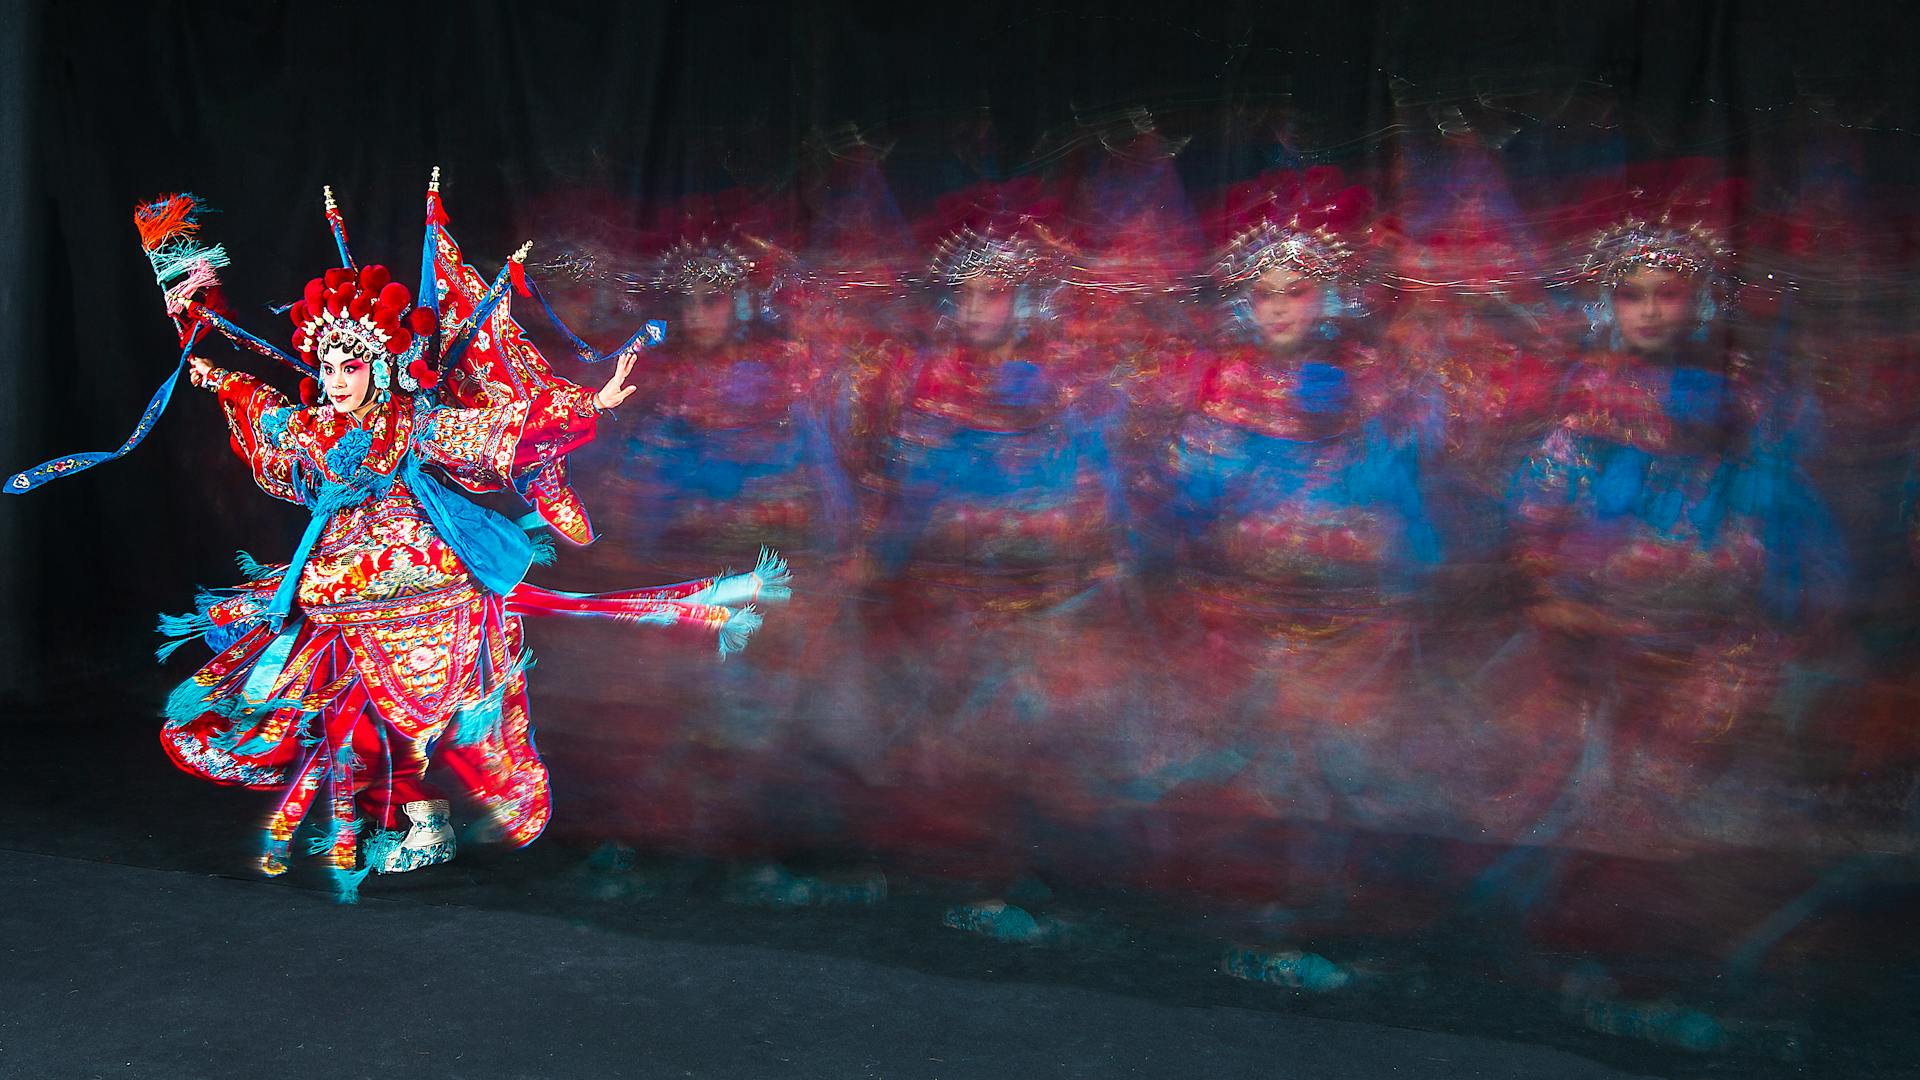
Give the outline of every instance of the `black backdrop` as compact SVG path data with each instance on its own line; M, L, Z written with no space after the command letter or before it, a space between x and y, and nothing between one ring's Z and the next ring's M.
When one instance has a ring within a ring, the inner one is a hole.
M1829 121L1864 129L1869 165L1881 178L1908 179L1920 100L1898 46L1911 41L1920 16L1885 5L1844 13L1824 5L1663 4L1167 4L1127 8L995 3L882 5L500 3L272 5L243 0L113 6L13 1L0 32L0 134L6 267L0 273L0 456L12 470L64 451L115 447L172 358L171 336L128 219L134 202L164 190L194 189L224 211L212 232L234 254L228 292L242 312L284 299L332 257L318 202L323 182L341 194L358 252L406 265L416 247L418 194L430 165L446 168L448 200L470 251L505 254L528 199L555 185L590 181L632 196L665 197L731 180L777 181L801 168L808 137L850 122L893 142L902 200L940 187L954 141L989 117L1004 168L1016 168L1093 116L1147 105L1195 140L1180 163L1199 182L1246 173L1257 144L1233 126L1243 110L1279 104L1304 118L1302 144L1322 158L1365 157L1411 129L1464 122L1498 134L1509 162L1545 161L1568 128L1602 133L1627 155L1722 153L1760 169L1793 156L1796 117L1817 100ZM0 499L0 694L18 705L162 682L147 661L153 612L180 608L194 581L224 581L233 549L281 551L299 528L296 512L261 499L220 440L212 402L188 393L136 455L24 498Z

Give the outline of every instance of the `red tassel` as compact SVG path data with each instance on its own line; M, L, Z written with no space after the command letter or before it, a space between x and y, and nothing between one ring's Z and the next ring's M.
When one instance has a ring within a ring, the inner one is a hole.
M302 379L300 386L300 395L302 403L307 406L312 406L318 404L320 400L320 388L318 382L310 377Z
M429 225L444 227L449 223L443 207L438 192L428 194L428 206L427 221Z
M144 249L152 251L168 241L198 233L198 223L190 219L197 208L194 197L184 194L166 196L135 209L134 220Z
M407 320L411 328L416 335L424 336L432 334L437 327L437 315L431 308L417 307L408 315Z
M523 263L519 260L510 260L509 267L510 276L515 292L524 297L530 297L531 293L526 281Z

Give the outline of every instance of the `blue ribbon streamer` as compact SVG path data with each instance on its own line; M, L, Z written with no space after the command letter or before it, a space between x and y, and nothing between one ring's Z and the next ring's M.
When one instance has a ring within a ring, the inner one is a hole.
M134 429L118 450L110 452L86 452L64 455L13 475L6 483L5 489L8 494L25 494L54 479L75 474L126 455L139 445L153 428L170 403L173 390L185 368L195 343L199 340L200 332L196 330L182 350L175 368L154 393Z
M277 361L287 367L304 375L312 376L318 373L304 363L201 304L196 310L200 317L211 324L237 346Z
M535 280L529 275L524 277L529 291L542 308L549 320L558 331L567 338L577 358L588 364L596 364L625 354L636 347L651 348L659 345L665 341L666 325L662 320L648 320L621 345L604 353L598 352L568 327L547 300Z

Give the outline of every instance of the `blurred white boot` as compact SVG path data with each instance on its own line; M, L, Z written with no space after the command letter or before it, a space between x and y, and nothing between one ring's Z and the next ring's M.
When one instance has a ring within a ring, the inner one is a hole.
M368 861L376 873L389 874L402 873L451 860L456 852L456 839L450 823L450 804L445 800L422 800L405 803L402 808L412 827L403 835L397 830L383 833L369 844Z

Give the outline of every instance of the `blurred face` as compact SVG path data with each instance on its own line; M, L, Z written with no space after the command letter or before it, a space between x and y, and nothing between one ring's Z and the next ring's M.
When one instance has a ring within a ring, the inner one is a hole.
M365 360L335 345L329 348L320 358L319 380L328 404L339 412L350 414L360 408L367 400L370 388L371 368Z
M1011 332L1014 301L1014 288L1003 280L982 274L962 283L955 288L956 324L963 340L974 346L991 346L1003 342Z
M1274 268L1255 280L1249 289L1248 299L1251 321L1265 344L1274 349L1292 348L1305 341L1318 320L1324 300L1325 286L1320 282L1284 268Z
M693 287L682 299L680 334L688 343L701 348L715 348L727 339L733 319L734 296L710 283L702 282Z
M1696 283L1674 271L1643 267L1632 270L1614 289L1613 304L1616 322L1626 348L1638 352L1659 352L1675 346L1693 326L1698 304L1698 288Z

